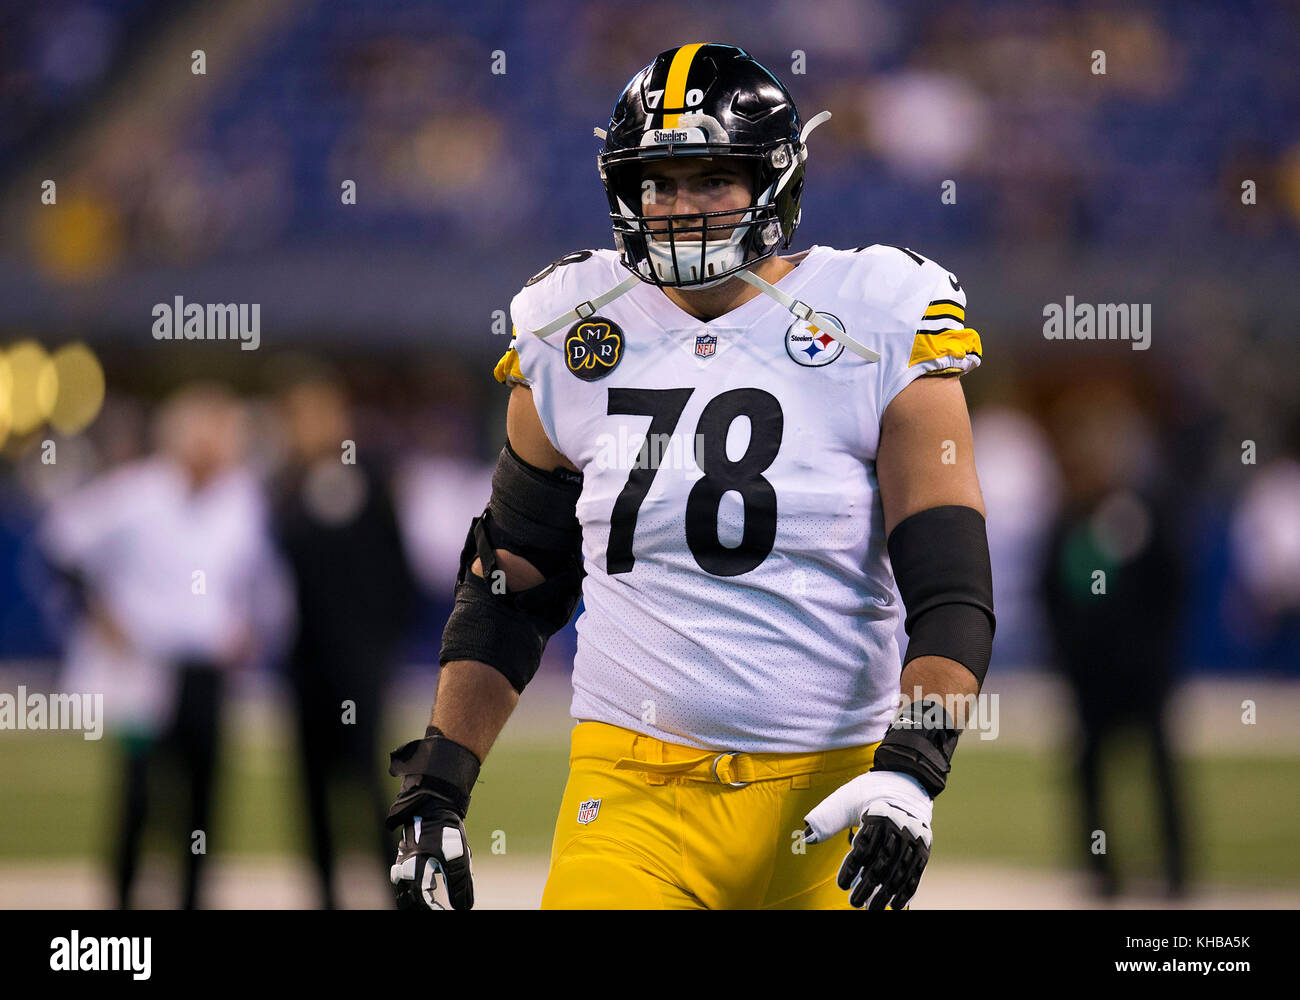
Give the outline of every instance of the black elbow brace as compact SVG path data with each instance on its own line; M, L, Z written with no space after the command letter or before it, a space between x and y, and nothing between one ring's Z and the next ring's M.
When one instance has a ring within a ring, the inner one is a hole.
M472 523L462 554L455 592L455 604L443 634L440 662L474 660L486 663L504 675L520 694L537 670L547 640L570 620L579 602L583 575L581 560L581 529L574 510L581 491L581 474L562 469L547 473L523 462L507 443L497 463L489 506ZM504 572L498 566L495 549L508 551L530 561L546 577L543 583L521 591L507 592ZM481 561L482 577L469 569L476 557Z
M897 524L888 538L888 551L906 611L905 630L910 638L904 664L920 656L933 655L955 660L970 670L981 687L988 668L995 625L990 560L984 519L977 510L964 506L943 506L920 511Z

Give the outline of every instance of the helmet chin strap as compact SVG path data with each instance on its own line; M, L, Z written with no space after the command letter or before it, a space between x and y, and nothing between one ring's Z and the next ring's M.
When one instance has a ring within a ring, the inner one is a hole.
M532 332L536 336L543 338L574 322L592 316L601 308L620 297L642 282L637 275L631 274L617 285L598 296L581 304ZM777 301L799 319L806 322L815 315L815 310L748 270L742 270L731 275L749 284ZM880 360L880 354L846 334L837 330L836 340L869 363Z
M828 121L833 116L829 110L823 110L811 118L805 125L800 134L800 145L805 145L808 137L814 130L826 121Z
M806 322L815 316L815 310L748 270L743 270L733 275L758 289L781 304L800 320ZM835 339L868 362L879 362L880 354L860 342L837 329Z
M579 320L588 318L596 313L602 307L620 297L643 280L635 274L630 274L625 279L612 288L590 300L584 302L540 328L530 332L543 339L563 327Z

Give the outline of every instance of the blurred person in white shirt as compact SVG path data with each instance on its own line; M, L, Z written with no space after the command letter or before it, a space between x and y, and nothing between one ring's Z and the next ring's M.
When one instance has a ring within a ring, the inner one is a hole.
M1300 419L1296 419L1281 455L1265 461L1256 472L1248 464L1249 480L1232 512L1230 532L1233 572L1240 595L1246 599L1229 601L1235 631L1246 634L1260 649L1269 666L1300 668L1300 607Z
M267 536L267 513L259 484L243 463L247 431L244 406L224 388L207 384L184 387L158 408L154 418L155 453L110 471L55 503L43 527L43 544L50 561L78 593L81 613L67 640L64 685L68 690L103 693L106 729L119 740L125 763L124 798L115 859L116 900L122 909L129 905L147 813L151 768L161 749L177 759L188 786L188 814L180 847L185 859L183 906L194 908L204 850L192 849L198 830L208 838L225 673L249 663L261 634L274 625L273 562Z

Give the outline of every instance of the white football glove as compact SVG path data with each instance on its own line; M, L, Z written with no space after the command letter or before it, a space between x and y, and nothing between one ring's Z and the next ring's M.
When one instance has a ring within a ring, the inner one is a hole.
M838 873L837 885L850 893L850 905L875 909L903 909L914 895L930 854L933 800L920 783L908 775L893 771L877 770L860 775L834 791L805 816L804 842L821 843L856 824L859 828Z

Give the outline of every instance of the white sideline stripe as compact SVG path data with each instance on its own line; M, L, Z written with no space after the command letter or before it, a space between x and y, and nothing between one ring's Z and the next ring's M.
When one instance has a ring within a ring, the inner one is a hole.
M1106 909L1088 894L1085 877L1073 872L978 863L948 862L936 857L929 865L913 904L916 909ZM316 906L311 865L304 861L276 856L211 862L210 903L216 909L302 909ZM60 861L57 866L42 862L0 863L0 909L100 909L112 903L108 872L85 860ZM537 909L548 869L545 855L513 857L490 856L475 868L476 909ZM1188 898L1172 905L1154 890L1124 896L1109 906L1126 909L1300 909L1300 888L1258 888L1220 883L1200 886ZM390 897L385 874L359 857L342 858L338 870L341 904L352 909L385 907ZM177 887L171 872L156 864L142 867L140 906L175 907Z

